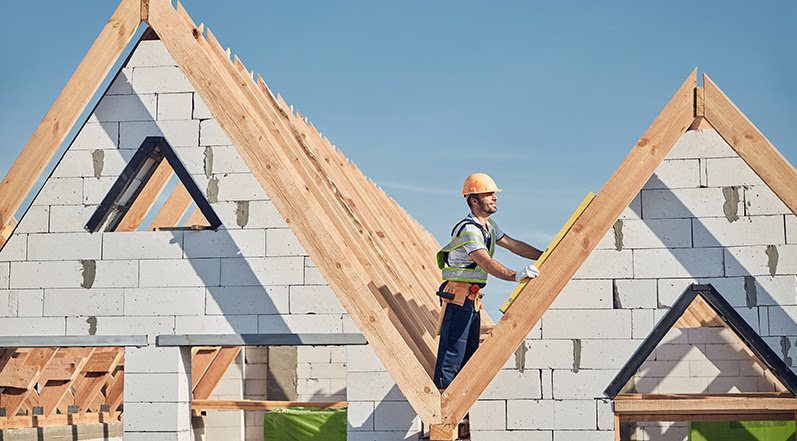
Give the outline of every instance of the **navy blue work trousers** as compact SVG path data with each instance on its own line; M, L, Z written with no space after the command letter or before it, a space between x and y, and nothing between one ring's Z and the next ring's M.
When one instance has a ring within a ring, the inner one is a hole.
M446 389L479 346L480 330L480 313L474 310L474 301L467 298L461 307L449 302L446 308L441 327L439 345L433 380L438 389Z

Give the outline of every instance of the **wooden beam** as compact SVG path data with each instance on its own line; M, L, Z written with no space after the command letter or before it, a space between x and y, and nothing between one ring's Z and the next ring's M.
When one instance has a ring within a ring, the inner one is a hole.
M16 415L19 410L31 394L38 393L31 387L25 388L15 388L9 387L5 388L0 396L0 407L6 407L6 415L11 416ZM42 371L57 352L57 348L33 348L29 353L25 359L21 361L21 365L35 368L36 373L30 381L33 385L37 382Z
M192 391L194 390L199 382L202 378L221 348L219 347L197 347L192 349L191 365Z
M696 71L693 71L650 127L645 133L553 252L548 259L545 271L526 286L527 294L518 296L513 305L496 325L492 332L442 395L443 422L455 425L465 415L541 317L632 200L689 126L693 119L693 91L696 86Z
M339 409L348 407L348 402L307 402L245 400L204 400L194 399L191 404L192 410L242 410L265 411L271 411L279 408L298 407L310 407L320 409Z
M760 413L773 411L778 412L793 412L797 410L797 398L769 398L747 397L730 397L707 399L698 398L688 399L649 399L627 400L615 400L615 413L648 413L661 415L670 413L677 414L698 414L702 413L717 414L726 412L731 413Z
M80 361L75 367L75 371L70 378L62 380L51 380L46 382L42 387L40 394L40 404L44 409L44 416L52 415L58 407L61 402L67 395L71 395L71 389L75 381L81 374L83 367L95 350L95 348L61 348L57 355L67 357L80 357ZM61 357L55 357L54 362Z
M193 390L193 399L207 399L211 394L239 353L242 347L222 347L205 372L201 379Z
M113 413L101 413L73 414L58 414L46 416L26 416L0 417L0 430L5 429L13 429L43 427L62 426L89 424L102 424L117 423L122 421L122 412L115 412Z
M684 313L673 326L676 328L691 328L714 327L725 327L723 320L717 314L711 306L706 303L702 296L696 296L694 300L684 312Z
M177 226L193 201L191 196L182 182L178 182L178 184L164 203L161 209L155 217L147 230L153 231L157 228L169 227L173 227Z
M105 398L111 412L117 411L123 401L124 391L124 365L118 365L114 373L106 385Z
M187 227L194 226L209 226L209 223L200 209L196 207L187 220L185 224Z
M16 219L12 216L8 224L0 225L0 248L1 250L5 243L13 232L15 228L18 223Z
M167 1L153 0L150 4L150 22L189 80L193 84L241 155L244 161L273 200L276 207L289 224L297 227L292 230L316 263L336 293L344 293L342 303L380 357L404 394L424 421L435 421L439 419L439 393L421 364L407 346L401 343L402 338L374 296L378 289L342 237L342 232L335 229L324 219L317 215L325 211L319 201L307 191L308 183L296 179L288 154L278 148L279 142L251 106L240 85L225 71L216 67L214 60L203 48L204 40L201 36L193 37L193 27L182 18Z
M773 191L793 213L797 215L797 171L786 159L708 77L704 73L705 105L706 120L716 129L718 133L731 147Z
M106 368L104 372L97 371L95 367L93 371L84 369L81 376L75 381L74 385L75 393L75 403L78 407L78 412L82 414L90 409L96 398L106 384L117 365L121 362L124 352L124 348L107 348L109 349L95 351L87 363L87 367L93 364L96 366L102 366ZM111 359L110 364L106 363L109 358Z
M140 23L140 13L139 0L122 0L120 4L91 47L20 154L0 184L0 225L6 225L18 209L53 156L135 33Z
M445 441L456 440L457 438L458 425L454 424L431 424L430 427L430 441Z
M145 217L168 183L174 173L167 160L162 160L130 207L114 231L119 232L125 232L136 231Z

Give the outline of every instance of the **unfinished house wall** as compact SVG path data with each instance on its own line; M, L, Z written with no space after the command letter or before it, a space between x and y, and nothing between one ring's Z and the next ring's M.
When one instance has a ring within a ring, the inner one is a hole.
M270 200L159 40L141 41L65 153L0 254L0 336L149 335L149 347L134 349L144 359L166 357L168 364L184 355L179 348L157 348L155 336L180 334L359 333L341 305ZM84 226L146 136L164 136L223 223L217 231L148 231L88 233ZM172 394L175 382L184 383L191 370L169 364L153 384L151 368L142 362L136 372L136 356L126 355L129 369L125 387L125 435L133 440L155 431L168 439L190 439L189 396L181 389L178 395ZM158 403L164 410L164 421L176 417L169 425L151 425L152 412L144 403ZM329 395L340 396L342 373L329 378ZM215 439L237 439L238 431L233 436Z
M522 376L524 385L533 384L540 392L515 396L511 391L499 396L484 395L470 412L473 440L614 440L612 406L602 392L680 294L692 283L711 283L789 366L794 366L797 307L797 240L794 215L713 130L688 130L551 307L517 354L517 364L508 363L500 374ZM672 347L655 353L647 372L662 358L672 358L672 371L649 376L638 386L639 392L660 392L671 387L674 381L688 392L729 392L749 390L771 390L767 381L759 381L738 354L738 348L722 331L697 329L686 332L676 330L667 337ZM656 440L685 439L685 426L672 429L669 424L641 424L637 427L624 427L634 439ZM694 344L678 347L683 342Z

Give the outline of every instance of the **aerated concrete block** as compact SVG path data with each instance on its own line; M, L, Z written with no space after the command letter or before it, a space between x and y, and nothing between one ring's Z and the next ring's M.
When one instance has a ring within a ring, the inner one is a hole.
M174 317L130 317L78 316L76 317L66 317L66 329L67 335L146 335L152 336L164 334L174 334L175 324ZM93 329L94 334L91 333Z
M386 372L386 369L376 354L370 346L371 345L358 345L354 346L346 346L346 361L348 372L369 372L373 371L378 372Z
M78 232L85 232L85 226L87 222L96 210L97 206L54 205L49 207L50 214L49 219L49 231L53 233Z
M182 259L178 260L172 259L166 260L140 260L140 270L139 287L184 287L219 286L220 259Z
M580 352L579 369L606 369L619 371L623 366L631 357L640 344L639 340L604 340L580 339Z
M720 157L734 157L738 156L722 138L716 130L709 129L707 130L692 130L685 132L666 157L669 159L678 159Z
M213 118L213 116L208 108L200 96L196 91L193 95L194 104L193 119L201 120Z
M56 289L49 288L44 291L44 316L67 316L74 315L97 316L119 316L123 314L124 300L124 294L123 289L86 289L82 288Z
M16 317L18 308L18 291L13 291L5 289L0 291L0 317L4 318L9 317Z
M696 188L700 187L699 172L699 161L690 159L688 160L664 160L658 167L650 178L642 188L646 190L653 189Z
M133 71L133 76L132 83L134 92L138 94L154 94L188 92L194 92L194 88L178 66L158 66L156 67L136 67Z
M755 284L757 303L759 305L777 306L784 305L797 305L797 277L787 275L782 276L760 276L755 278Z
M587 338L610 339L627 339L631 337L631 310L548 310L542 318L543 339L572 339Z
M769 244L780 245L785 243L785 234L782 216L772 215L774 216L745 216L734 222L729 222L724 218L706 218L693 220L694 247L722 247Z
M481 396L482 399L526 399L541 398L541 392L540 375L539 370L527 369L522 373L514 369L512 370L501 370L496 376Z
M140 121L120 122L120 133L119 144L121 149L138 149L147 137L158 136L164 137L171 147L194 147L198 146L199 138L199 122L191 120L173 120L159 121L155 122L153 117L146 120Z
M158 95L157 116L157 120L188 120L192 119L193 107L193 93L164 93Z
M205 302L205 314L212 315L259 314L267 315L272 314L289 314L289 303L288 286L270 286L266 288L259 286L248 286L246 287L211 287L206 289Z
M97 180L97 175L102 176L111 176L115 178L121 173L132 155L130 152L115 149L103 150L98 149L90 150L68 150L61 159L57 166L54 170L52 176L61 178L68 177L93 177Z
M686 248L679 249L655 249L633 250L633 273L635 278L716 277L724 275L723 260L723 250L719 248L694 249Z
M40 233L48 233L50 213L50 206L30 206L23 216L13 234Z
M785 215L785 224L786 232L787 244L797 244L797 216L793 215Z
M347 333L360 334L361 332L359 328L353 320L348 314L344 314L342 318L342 332Z
M9 301L13 304L10 306L16 305L17 312L16 316L21 317L42 317L44 308L44 290L38 289L31 289L27 290L16 290L10 291Z
M46 180L41 190L34 200L33 205L81 205L83 194L83 178L51 178Z
M190 288L124 288L124 316L160 316L181 315L198 316L204 314L205 288L201 287L194 287Z
M739 157L731 158L707 159L706 162L708 177L708 186L713 187L741 186L746 185L764 186L766 185L750 167Z
M618 279L614 281L615 297L615 303L619 303L619 307L625 309L643 309L641 308L654 309L657 307L657 300L658 296L657 285L657 281L653 279Z
M617 373L617 370L580 370L576 373L569 370L553 370L553 399L585 399L604 398L603 391L606 385L608 385Z
M784 306L782 307L777 307L769 308L769 324L770 334L774 336L780 336L785 335L790 336L797 335L797 306Z
M327 363L331 362L332 352L332 347L324 346L299 346L297 349L297 361L300 363Z
M183 430L187 427L190 427L190 402L168 403L132 402L125 400L125 417L123 422L125 431L125 439L127 439L127 432L132 431L145 430L149 432L170 432Z
M420 430L420 420L413 409L407 401L384 401L376 405L374 412L374 424L375 430L392 431L416 432Z
M758 307L759 325L759 335L764 336L770 336L769 314L768 312L769 308L763 307L759 308Z
M303 280L304 261L302 257L268 257L259 259L239 258L226 258L221 261L221 286L258 286L302 284Z
M217 175L218 179L218 201L242 201L265 200L269 199L262 187L252 173L236 173Z
M623 222L622 229L623 234L621 243L623 248L637 249L638 248L669 248L692 247L692 242L691 223L689 219L652 219L648 220L628 220Z
M643 215L645 219L663 219L717 217L725 217L724 207L725 199L721 188L717 187L710 188L682 189L641 190ZM737 203L737 212L740 216L744 213L743 207ZM742 197L740 189L740 203Z
M797 245L782 245L762 246L732 247L725 248L725 270L727 276L740 276L793 275L797 266Z
M307 254L293 233L290 229L268 229L266 235L266 251L268 256L305 256Z
M524 429L531 429L542 430L554 428L554 401L550 400L533 400L526 399L522 400L513 400L507 407L507 429L511 430Z
M166 48L160 40L144 40L139 43L127 62L126 67L130 68L139 67L166 66L177 66L177 64L171 56Z
M208 119L206 120L202 120L200 126L200 145L205 146L216 146L233 145L219 124L215 119Z
M65 322L63 317L55 318L19 317L21 318L0 318L0 327L3 336L59 336L64 335L65 329Z
M175 334L250 334L259 333L258 328L258 315L230 315L228 316L176 316Z
M27 234L13 233L0 251L0 262L17 261L24 261L27 257Z
M82 183L82 201L77 203L68 201L54 201L48 205L69 205L75 207L76 210L82 208L82 205L91 206L94 210L100 204L115 182L116 177L103 177L97 179L93 178L89 178L81 179ZM51 217L51 225L57 221ZM81 222L85 225L89 218ZM67 179L76 179L74 178L64 178Z
M347 415L348 421L348 431L372 431L374 428L374 402L370 401L353 401L349 400Z
M204 162L204 155L205 149L210 148L212 152L212 171L217 174L240 173L250 173L250 169L243 160L236 149L233 145L217 145L210 147L211 146L204 147L204 145L202 150Z
M190 350L182 350L178 347L144 346L146 347L125 347L125 374L142 373L181 373L190 372Z
M558 400L554 402L554 427L559 430L564 429L595 429L597 420L595 404L595 400Z
M638 340L646 338L652 331L656 323L654 310L648 309L637 309L632 311L632 339Z
M101 259L102 243L102 235L93 235L85 232L83 233L67 233L33 234L28 236L28 246L27 259L34 261L61 260Z
M569 281L566 286L553 302L550 309L569 309L573 308L588 309L607 309L612 307L612 281L607 279L599 280L576 280L574 279Z
M347 434L347 441L415 441L419 440L419 433L407 433L403 431L382 431L364 432L358 431L356 432L351 432Z
M473 406L469 412L470 418L470 426L471 432L478 430L480 431L489 430L506 430L506 409L508 404L506 400L482 400L477 401Z
M525 359L525 369L567 369L572 368L574 361L574 346L572 339L547 339L545 340L526 340L527 351ZM511 363L515 359L510 359Z
M216 231L185 231L185 256L191 258L224 257L257 257L266 255L266 232L262 230L228 230L220 229Z
M129 95L133 93L132 84L132 79L133 67L125 67L119 71L115 78L112 80L111 84L105 94L105 96L112 95Z
M633 278L633 254L631 250L616 251L614 250L595 250L590 255L575 275L573 279L601 279L624 278Z
M487 431L475 430L471 425L471 440L474 441L553 441L553 431L532 430L526 431L516 430L508 431L504 430L496 431L485 430Z
M747 215L751 216L768 215L790 215L794 217L790 210L783 202L769 187L763 186L750 186L744 188L744 197L746 206L745 208Z
M67 151L82 150L112 150L118 148L118 137L119 133L118 126L118 122L86 122L82 127L69 147Z
M0 291L5 290L9 288L10 264L11 263L5 262L0 262Z
M347 378L348 383L347 392L348 401L403 401L404 397L388 372L349 372Z
M93 288L132 287L137 287L139 279L139 265L138 261L132 260L98 261L96 263L96 268Z
M10 276L10 288L14 289L19 288L50 288L79 287L83 281L82 273L82 264L78 261L53 261L49 262L12 262Z
M289 287L290 307L291 314L316 314L345 313L346 311L335 294L330 287L321 285L315 286L293 286Z
M687 288L692 284L698 283L697 278L689 278L667 279L662 278L658 280L658 308L667 308L671 307Z
M102 257L109 260L122 259L179 259L183 257L183 231L136 231L132 232L114 232L91 235L102 238Z
M615 441L615 435L613 431L608 431L586 430L582 431L574 430L559 430L554 432L554 441L581 441L585 440L596 441Z
M186 401L190 395L190 383L185 380L185 373L126 373L124 377L125 385L125 400L132 402L165 403Z
M157 105L157 98L154 93L144 94L138 94L128 95L106 95L99 102L96 108L87 121L91 123L103 123L139 121L146 121L155 120Z
M258 333L343 333L343 327L342 329L343 316L339 315L289 315L258 315Z
M248 202L245 217L241 217L242 212L241 210L242 204L240 202L222 202L212 204L214 209L224 225L229 229L237 229L241 228L247 229L266 228L289 228L284 219L279 213L271 201L243 201ZM243 227L239 224L240 219L246 221Z

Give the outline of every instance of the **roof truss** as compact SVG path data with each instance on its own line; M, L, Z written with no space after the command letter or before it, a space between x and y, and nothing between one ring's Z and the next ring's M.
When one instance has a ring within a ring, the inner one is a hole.
M420 417L438 429L453 430L627 206L688 128L706 119L792 210L797 213L797 172L706 76L703 89L696 86L696 71L690 75L549 258L548 270L522 289L536 294L520 296L442 397L430 379L436 348L434 333L439 307L433 294L440 280L433 257L438 247L435 240L316 131L310 123L267 89L261 78L246 70L237 56L233 60L204 25L196 26L179 3L174 8L168 0L122 0L121 4L1 184L0 193L0 225L6 225L142 21L154 29L278 209Z

